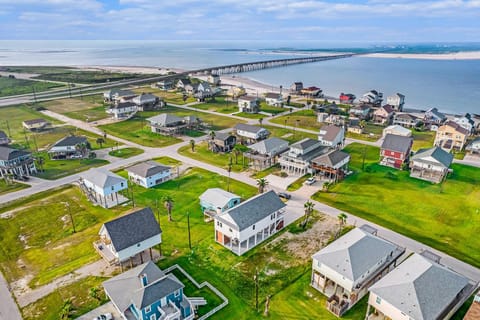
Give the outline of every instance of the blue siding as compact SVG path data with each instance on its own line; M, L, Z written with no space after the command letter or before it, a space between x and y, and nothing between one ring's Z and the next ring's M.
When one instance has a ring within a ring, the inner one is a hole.
M239 204L241 200L240 197L238 198L234 198L230 200L226 206L227 207L222 208L222 212L223 212ZM202 207L202 212L206 210L211 210L216 211L217 209L215 206L210 203L206 202L200 201L201 209Z
M156 315L156 319L158 319L160 316L161 315L158 309L160 306L160 300L157 301L150 306L151 308L150 312L148 314L145 307L142 311L143 320L150 320L150 317L154 314Z

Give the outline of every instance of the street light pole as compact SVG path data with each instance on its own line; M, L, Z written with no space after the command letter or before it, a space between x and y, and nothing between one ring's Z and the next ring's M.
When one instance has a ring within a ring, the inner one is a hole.
M258 298L259 289L258 280L258 270L259 269L255 268L255 273L254 277L255 285L255 299L256 311L258 312L259 303Z

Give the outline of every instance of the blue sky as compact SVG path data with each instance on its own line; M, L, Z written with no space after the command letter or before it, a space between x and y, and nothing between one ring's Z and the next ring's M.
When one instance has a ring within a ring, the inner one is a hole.
M0 0L0 39L20 40L27 39L73 39L185 40L308 40L358 42L453 42L480 41L480 0L453 0L423 1L397 0L325 0L321 1L311 0L298 1L290 0L213 0L203 1L179 0Z

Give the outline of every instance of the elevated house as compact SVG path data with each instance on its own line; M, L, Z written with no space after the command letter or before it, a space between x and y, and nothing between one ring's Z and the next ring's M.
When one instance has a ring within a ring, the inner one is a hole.
M407 113L398 113L394 115L393 121L393 125L399 125L406 128L413 128L419 126L422 121L421 119L411 114Z
M474 140L469 143L465 149L469 154L480 154L480 137L476 137Z
M427 126L432 127L434 126L436 128L442 124L447 118L443 113L439 112L437 108L430 108L425 112L423 121Z
M388 104L381 107L374 111L373 116L373 122L381 125L389 125L393 121L394 111L394 107Z
M357 134L362 134L364 133L364 129L360 124L360 119L355 117L349 117L346 127L347 127L347 132L351 132Z
M253 143L266 139L270 134L270 132L266 129L261 127L245 124L240 124L240 123L235 125L234 130L236 135L242 142L242 143L246 142L247 144L249 143Z
M475 131L475 122L470 114L468 114L468 113L463 116L459 117L456 117L452 120L460 126L468 131L470 135L474 133Z
M438 146L447 151L455 150L459 151L463 150L466 143L469 135L469 131L461 126L457 123L452 121L447 121L437 129L434 145Z
M357 97L353 94L349 93L341 93L339 97L339 99L340 103L347 104L352 104L356 98Z
M0 175L2 178L7 176L20 177L27 176L31 176L37 173L37 170L33 159L31 153L21 150L14 149L6 146L0 146Z
M449 172L449 168L453 160L453 155L438 147L431 148L418 150L411 158L410 165L410 176L416 178L433 182L434 183L439 183L443 181Z
M124 102L131 99L137 95L133 92L134 91L119 89L112 89L103 93L104 101L107 102L112 102L116 103L120 102Z
M237 195L224 190L219 188L209 188L199 197L201 209L204 214L206 221L211 221L215 215L220 214L237 205L241 202L241 198Z
M215 241L238 255L241 255L253 248L279 231L284 228L285 204L273 190L267 192L253 197L244 202L237 205L221 214L214 215L215 227Z
M126 179L103 168L92 168L87 171L80 174L81 176L79 184L81 188L86 194L89 200L106 208L109 208L115 206L128 200L119 193L129 187Z
M260 110L259 104L259 100L257 97L245 95L238 98L238 104L239 112L252 113L258 113Z
M36 119L26 120L22 122L22 126L27 130L32 131L40 131L45 129L50 126L50 124L47 120L40 118Z
M0 130L0 146L4 146L8 145L11 141L5 132Z
M444 320L449 319L468 298L473 291L474 287L467 278L455 272L440 264L438 259L431 260L429 255L415 253L391 272L370 287L370 292L366 317L367 320Z
M137 107L139 111L149 111L156 110L163 106L164 106L164 102L158 97L152 94L148 93L141 93L141 94L135 97L131 100Z
M185 287L181 281L172 274L166 274L156 266L152 261L143 264L103 282L104 291L120 314L122 319L133 320L191 320L195 318L194 307L195 307L183 291Z
M363 104L350 108L349 112L350 116L358 118L362 120L369 120L371 116L371 110L372 110L370 106L365 104Z
M233 99L236 99L238 97L242 96L246 94L246 91L244 87L242 86L231 86L227 91L227 95L231 97L233 97Z
M182 134L187 129L192 129L198 127L201 123L200 119L193 116L178 117L178 116L166 113L163 113L147 119L148 122L150 122L151 132L158 133L164 135L173 135Z
M350 160L350 156L348 153L338 150L334 150L324 155L322 155L312 160L311 166L315 173L330 180L337 181L343 179L345 175L348 170L348 165Z
M394 111L398 112L402 112L403 110L404 105L405 101L405 97L403 94L397 93L393 95L387 97L387 104L393 107Z
M67 136L56 142L48 151L49 158L54 159L79 159L83 158L88 157L91 148L87 138L84 136Z
M192 95L196 93L198 88L198 84L196 83L188 83L190 84L186 84L183 89L184 92L190 95Z
M339 148L344 145L345 135L345 131L342 126L338 126L327 124L321 127L319 132L318 139L322 144L322 145L327 146L331 148Z
M383 135L382 135L384 138L387 134L391 134L399 136L411 137L413 135L412 134L411 130L399 125L393 125L389 126L383 130Z
M110 114L111 115L116 119L122 119L127 118L133 115L138 111L139 111L138 106L134 103L130 101L126 101L128 102L120 102L110 105L108 109L106 109L106 113Z
M249 150L243 154L245 158L249 159L249 163L250 167L256 170L260 171L268 168L272 166L277 163L278 157L280 154L288 150L289 142L276 137L272 137L267 139L263 140L249 146Z
M161 80L157 82L156 81L155 87L161 90L170 90L174 88L174 82L173 80L169 80L165 79L167 80Z
M153 161L146 161L129 167L125 170L127 171L129 180L136 184L146 188L150 188L160 184L171 179L172 177L171 167L162 165L157 162Z
M467 312L464 317L463 320L476 320L480 319L480 290L475 296L473 301L472 304Z
M337 316L341 316L352 307L368 293L368 288L391 271L396 265L398 259L406 250L377 236L374 228L365 225L360 228L355 228L319 251L313 255L311 286L327 297L326 308Z
M151 209L147 207L114 219L103 224L99 232L99 240L94 243L94 246L101 256L110 264L121 264L129 260L131 261L138 256L143 264L143 253L147 251L151 260L153 259L152 248L162 243L162 232L158 223Z
M303 88L303 82L294 82L290 87L290 91L294 93L300 93L300 92Z
M191 80L187 78L182 78L184 79L179 79L176 83L176 88L181 90L185 90L185 89L187 85L191 85Z
M370 91L366 93L360 98L360 102L373 105L375 106L379 106L383 100L383 93L379 92L375 90L370 90Z
M309 86L311 87L304 88L300 90L300 94L310 97L321 97L323 96L322 91L322 89L314 86Z
M276 93L266 93L265 96L265 100L267 104L272 106L281 107L283 104L283 98L282 94Z
M237 138L233 135L229 133L219 132L215 132L215 134L214 139L209 141L210 146L213 152L222 152L227 153L232 151L236 144Z
M380 164L386 166L392 167L397 169L401 169L404 164L408 164L410 158L410 154L413 143L413 137L400 136L391 134L387 134L384 139L381 147L380 154Z
M311 161L321 155L327 152L330 149L320 141L308 138L306 138L291 145L289 151L282 153L279 159L279 161L282 171L286 172L293 175L298 175L302 176L308 173L312 173L313 171L311 167Z
M221 81L220 76L215 74L209 74L207 78L208 83L212 84L212 85L216 86L220 85Z

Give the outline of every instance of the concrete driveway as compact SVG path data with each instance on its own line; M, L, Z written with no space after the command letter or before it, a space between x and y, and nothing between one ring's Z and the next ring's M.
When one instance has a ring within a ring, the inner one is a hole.
M113 314L113 319L122 319L116 308L114 306L112 302L109 302L77 318L79 320L91 320L98 316L102 314L109 313Z

